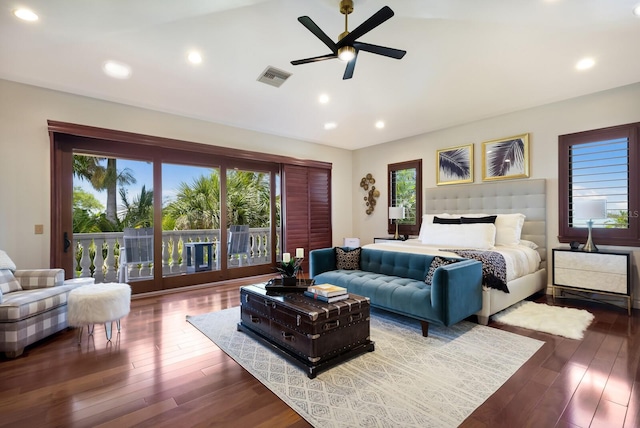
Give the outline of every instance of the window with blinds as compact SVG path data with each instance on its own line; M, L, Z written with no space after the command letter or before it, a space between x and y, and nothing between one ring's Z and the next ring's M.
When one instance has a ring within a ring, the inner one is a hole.
M571 145L569 149L570 193L569 219L571 227L586 227L586 222L590 219L581 216L579 207L583 207L590 201L601 201L605 209L605 216L601 218L593 218L593 228L628 228L629 206L629 141L627 137L608 140Z
M558 240L563 243L575 241L582 243L586 242L588 220L593 220L593 238L600 245L629 246L640 247L640 175L639 171L640 155L638 136L640 132L640 123L628 124L558 136L559 149L558 162L559 229Z

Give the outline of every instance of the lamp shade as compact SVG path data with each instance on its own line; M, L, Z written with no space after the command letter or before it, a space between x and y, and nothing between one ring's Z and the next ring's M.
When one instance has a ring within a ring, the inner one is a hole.
M575 200L573 206L573 214L576 219L586 219L590 220L595 219L601 219L606 218L607 213L606 210L606 206L607 202L606 199L581 199L579 200Z
M400 207L389 207L389 219L404 219L405 217L405 210L403 206L398 206Z

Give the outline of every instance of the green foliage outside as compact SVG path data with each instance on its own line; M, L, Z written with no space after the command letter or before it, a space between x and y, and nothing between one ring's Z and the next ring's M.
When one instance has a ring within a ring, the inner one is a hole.
M96 191L113 192L112 182L121 185L118 191L123 204L115 210L103 207L94 196L78 187L74 188L73 225L74 233L118 232L130 227L153 227L153 191L142 187L140 194L131 196L123 186L137 182L131 171L117 171L115 159L110 159L106 167L100 166L100 158L78 155L74 155L74 175L89 182ZM183 182L178 186L176 198L163 207L162 230L220 229L221 183L219 170L213 170L210 175L202 175L194 179L192 183ZM226 218L227 224L247 224L252 228L267 227L271 224L270 187L269 174L246 171L229 170L227 174L226 187L227 209ZM280 199L276 203L276 215L278 223L280 218ZM115 198L108 195L107 204L111 205ZM118 212L115 217L111 218L110 211Z
M608 218L605 222L605 228L623 228L625 229L629 227L628 211L624 210L621 210L617 213L608 213Z
M405 210L405 218L399 221L400 224L414 224L416 219L416 168L409 168L395 171L395 201L397 206L404 206Z

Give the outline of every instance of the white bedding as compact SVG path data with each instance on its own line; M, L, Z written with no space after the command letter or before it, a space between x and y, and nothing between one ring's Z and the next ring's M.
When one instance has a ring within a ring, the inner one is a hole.
M511 281L537 271L540 267L541 259L539 253L535 250L523 245L498 245L488 251L495 251L503 255L506 264L507 282ZM439 255L444 257L461 258L453 252L443 251L445 246L434 247L423 244L419 239L410 239L405 241L389 242L364 245L364 248L392 251ZM470 249L468 248L452 248L450 249Z

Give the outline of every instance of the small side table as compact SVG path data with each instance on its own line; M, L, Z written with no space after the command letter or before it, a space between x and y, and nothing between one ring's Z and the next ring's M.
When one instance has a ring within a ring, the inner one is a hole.
M631 316L632 303L631 268L633 263L630 251L616 251L602 250L595 252L587 252L565 248L554 248L552 252L553 275L552 280L552 296L556 298L556 290L567 291L584 295L591 300L600 301L604 300L588 296L592 293L617 297L626 300L625 310Z
M184 248L186 248L187 272L193 272L208 271L212 270L213 252L213 242L190 242L184 244Z

